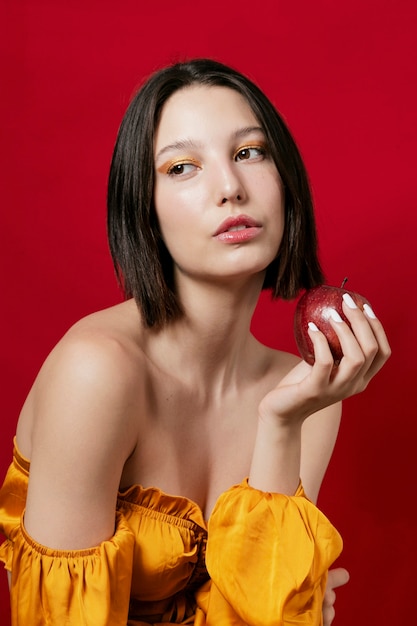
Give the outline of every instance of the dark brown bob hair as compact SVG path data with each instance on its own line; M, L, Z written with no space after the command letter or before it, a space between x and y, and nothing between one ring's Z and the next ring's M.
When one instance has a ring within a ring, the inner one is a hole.
M142 313L145 326L159 327L181 316L183 312L175 292L173 277L173 262L161 238L153 200L154 180L154 135L164 104L175 91L194 85L219 86L233 89L244 97L264 131L271 156L280 174L285 190L285 223L283 239L276 258L267 269L263 289L272 289L272 296L293 299L302 288L310 288L324 281L317 255L317 241L311 193L307 173L298 149L284 121L271 102L253 82L236 70L211 59L195 59L166 67L151 75L132 100L122 121L117 137L110 170L108 189L108 234L110 249L117 276L127 298L133 297Z

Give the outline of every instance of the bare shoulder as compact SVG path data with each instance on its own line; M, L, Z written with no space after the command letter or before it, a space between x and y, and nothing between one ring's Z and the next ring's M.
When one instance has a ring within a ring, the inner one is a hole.
M127 302L87 316L79 321L68 331L51 352L42 366L21 412L17 433L18 442L25 456L31 456L34 439L37 435L50 439L52 432L57 437L74 437L76 432L82 433L89 439L96 430L103 436L114 437L114 431L129 428L133 393L137 394L140 377L140 364L141 352L139 348L141 328L139 314L133 303Z
M26 527L30 535L42 544L59 549L77 549L96 545L112 535L117 493L123 468L137 441L136 424L140 399L140 352L138 348L140 319L130 303L125 304L91 315L74 325L56 346L43 365L22 410L17 431L17 442L21 451L30 461L30 473L25 518Z

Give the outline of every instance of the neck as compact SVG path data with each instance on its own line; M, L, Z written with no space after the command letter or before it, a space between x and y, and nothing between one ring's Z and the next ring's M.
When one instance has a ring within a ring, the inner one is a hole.
M260 293L263 277L259 276L239 285L208 285L200 284L183 286L180 295L185 313L183 317L157 333L148 335L146 351L153 362L173 372L181 372L181 378L192 384L204 380L204 388L211 390L216 389L221 394L239 381L244 381L253 362L252 355L258 344L250 332L251 321Z

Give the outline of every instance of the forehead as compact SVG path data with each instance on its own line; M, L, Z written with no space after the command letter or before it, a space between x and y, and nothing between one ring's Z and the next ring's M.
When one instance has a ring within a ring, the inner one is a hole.
M258 121L246 99L238 92L228 87L195 85L177 91L167 100L162 109L155 137L155 149L158 150L162 143L173 141L183 136L203 137L208 138L216 129L220 132L233 132L241 127L250 126L260 126Z

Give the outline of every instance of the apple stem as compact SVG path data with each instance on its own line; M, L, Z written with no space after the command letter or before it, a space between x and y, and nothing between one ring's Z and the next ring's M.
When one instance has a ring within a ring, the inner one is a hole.
M341 287L343 289L345 285L348 280L348 277L345 277L342 282Z

